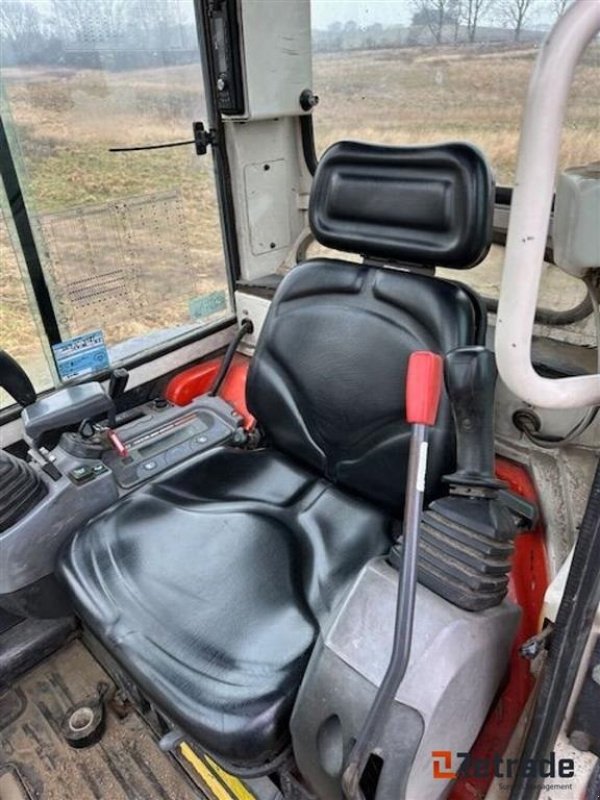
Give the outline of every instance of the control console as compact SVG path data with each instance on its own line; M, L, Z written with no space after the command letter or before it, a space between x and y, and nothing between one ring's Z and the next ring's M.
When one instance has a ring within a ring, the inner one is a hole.
M117 483L122 490L130 490L188 458L231 439L239 428L241 419L229 405L217 397L205 396L182 408L161 402L148 404L141 408L142 416L115 429L124 450L120 453L115 450L106 451L102 457L103 464L111 470Z
M38 499L29 511L0 529L0 550L7 562L14 566L9 570L0 571L0 607L9 607L42 616L47 613L43 603L31 600L29 587L37 587L53 573L60 548L75 531L118 500L186 460L191 459L216 446L228 443L240 443L246 439L241 416L220 397L204 396L181 408L159 399L126 412L105 424L84 420L76 431L62 433L58 446L51 451L32 443L28 470L41 487Z

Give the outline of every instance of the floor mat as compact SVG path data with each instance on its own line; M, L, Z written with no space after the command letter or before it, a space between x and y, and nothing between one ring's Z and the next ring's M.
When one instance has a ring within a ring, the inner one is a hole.
M111 682L105 672L80 642L76 641L70 644L15 682L10 689L0 694L0 800L157 800L199 800L202 796L193 789L181 770L168 755L161 753L147 726L134 711L121 720L109 707L106 716L106 731L100 742L83 750L72 749L61 737L60 727L66 712L71 706L93 696L99 681Z

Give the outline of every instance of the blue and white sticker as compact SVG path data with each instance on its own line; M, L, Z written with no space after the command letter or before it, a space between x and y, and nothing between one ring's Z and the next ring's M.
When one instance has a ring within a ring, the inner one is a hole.
M56 366L61 380L68 380L86 375L94 374L109 369L109 358L102 331L98 330L81 335L52 346Z

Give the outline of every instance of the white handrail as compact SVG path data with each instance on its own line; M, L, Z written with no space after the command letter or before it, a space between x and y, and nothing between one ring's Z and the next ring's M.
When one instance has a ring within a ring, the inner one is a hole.
M575 68L585 48L600 29L600 0L576 0L566 13L559 19L542 46L530 81L522 124L519 152L508 230L501 290L497 316L495 347L499 372L506 385L521 399L539 407L563 409L600 404L600 374L554 379L543 378L535 370L531 361L531 345L536 307L543 264L559 151L562 126L568 96Z

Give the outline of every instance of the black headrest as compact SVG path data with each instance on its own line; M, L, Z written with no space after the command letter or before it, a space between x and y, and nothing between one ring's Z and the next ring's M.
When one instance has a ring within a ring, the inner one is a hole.
M317 240L324 245L336 249L408 264L466 269L474 266L484 258L491 244L494 195L494 181L489 165L478 149L464 142L418 147L394 147L351 141L342 141L331 146L320 159L312 186L309 217L312 230Z

